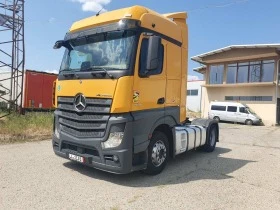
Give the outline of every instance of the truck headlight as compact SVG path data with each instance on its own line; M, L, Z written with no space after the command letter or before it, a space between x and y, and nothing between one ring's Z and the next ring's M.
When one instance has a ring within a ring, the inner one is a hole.
M59 139L60 137L59 127L58 129L59 125L57 125L55 129L55 132L54 133L57 139Z
M54 121L54 134L57 139L60 139L60 124L58 122Z
M109 138L106 140L108 141L102 142L102 148L106 148L105 149L117 147L121 144L123 139L124 133L125 132L112 132L114 133L110 133Z

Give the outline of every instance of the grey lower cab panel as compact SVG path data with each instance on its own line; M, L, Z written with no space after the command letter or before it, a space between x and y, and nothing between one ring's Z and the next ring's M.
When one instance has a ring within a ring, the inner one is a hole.
M176 136L175 145L175 155L181 154L182 153L199 147L205 145L206 141L206 127L193 125L187 125L183 126L176 126L175 129L175 138Z

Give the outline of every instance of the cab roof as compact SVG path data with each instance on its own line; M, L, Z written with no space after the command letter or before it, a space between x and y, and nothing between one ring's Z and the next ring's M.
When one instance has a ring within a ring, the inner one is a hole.
M169 19L187 19L187 14L186 12L182 12L165 14L162 15L154 11L142 6L137 5L130 7L116 10L107 12L106 13L102 13L97 16L96 15L74 22L71 28L70 27L70 32L80 30L94 26L97 26L106 23L110 24L108 23L116 22L121 19L125 18L129 19L140 20L143 15L148 13L165 18L173 22Z

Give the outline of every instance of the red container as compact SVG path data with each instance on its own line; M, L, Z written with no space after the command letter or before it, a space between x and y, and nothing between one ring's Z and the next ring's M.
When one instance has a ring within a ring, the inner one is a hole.
M24 109L53 109L53 85L56 79L57 79L57 75L49 73L41 72L26 70L25 74L24 95Z

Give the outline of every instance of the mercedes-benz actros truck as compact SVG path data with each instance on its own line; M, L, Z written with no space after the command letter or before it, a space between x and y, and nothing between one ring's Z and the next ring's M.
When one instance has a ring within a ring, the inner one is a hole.
M183 12L166 14L160 14L141 6L134 6L100 14L75 22L63 39L56 42L53 48L57 49L64 47L65 51L56 83L53 103L56 108L54 120L54 128L52 144L55 154L64 158L98 169L114 173L123 174L141 170L149 174L158 174L164 169L169 159L187 151L200 148L207 152L212 152L215 148L219 133L217 121L204 119L196 119L191 122L186 118L186 90L188 51L188 28L186 23L187 13Z

